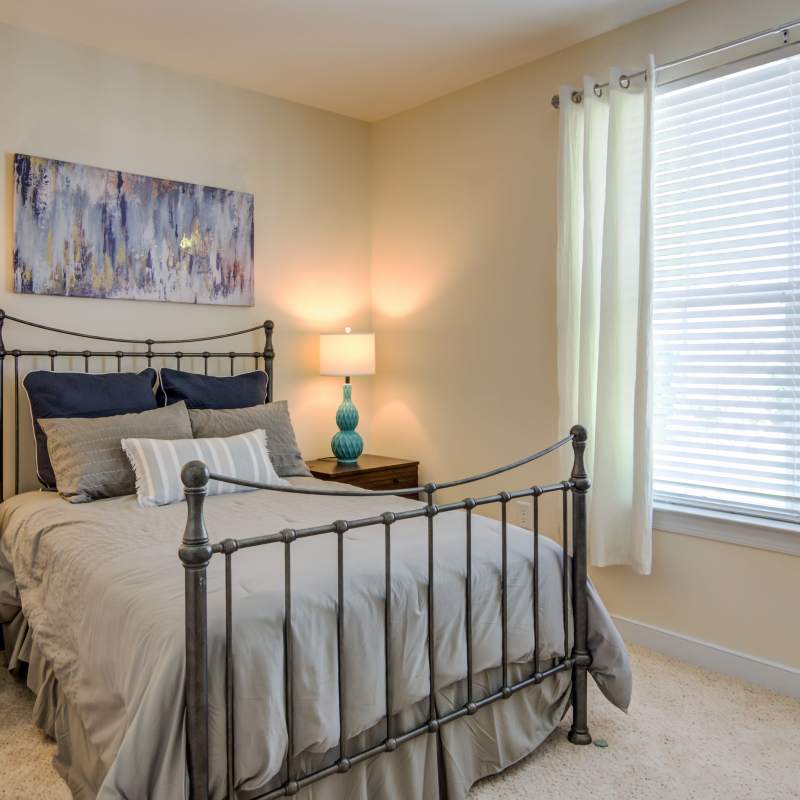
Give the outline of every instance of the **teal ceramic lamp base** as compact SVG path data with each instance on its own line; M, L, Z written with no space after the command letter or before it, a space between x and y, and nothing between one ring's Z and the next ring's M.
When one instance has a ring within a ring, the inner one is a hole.
M334 435L331 441L332 452L340 463L347 464L356 463L363 450L363 439L355 430L359 421L359 415L356 407L352 401L352 386L349 382L343 385L343 400L337 410L336 421L340 430Z

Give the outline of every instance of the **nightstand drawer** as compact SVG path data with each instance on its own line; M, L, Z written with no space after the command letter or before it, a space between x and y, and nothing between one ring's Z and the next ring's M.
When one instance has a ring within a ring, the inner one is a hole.
M397 491L418 486L418 461L365 454L354 464L341 464L334 458L329 457L311 460L307 464L314 477L323 480L345 483L358 488L376 491Z
M416 487L417 483L417 466L409 466L386 470L355 475L348 477L347 483L366 489L375 490L402 489Z

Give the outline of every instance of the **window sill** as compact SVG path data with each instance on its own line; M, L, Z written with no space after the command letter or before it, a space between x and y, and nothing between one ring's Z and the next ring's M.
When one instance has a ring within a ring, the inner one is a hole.
M786 522L763 519L660 502L656 502L654 506L653 519L653 529L662 531L692 536L743 546L800 556L800 526Z

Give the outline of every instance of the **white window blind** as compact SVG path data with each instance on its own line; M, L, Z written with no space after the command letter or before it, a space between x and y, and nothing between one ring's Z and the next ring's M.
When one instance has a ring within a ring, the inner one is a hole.
M654 438L654 492L658 500L797 522L800 518L800 178L800 54L656 95L655 113L655 244L654 333L655 379Z

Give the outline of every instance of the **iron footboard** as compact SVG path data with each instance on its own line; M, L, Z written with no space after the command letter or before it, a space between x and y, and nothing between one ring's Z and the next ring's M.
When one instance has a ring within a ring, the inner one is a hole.
M283 543L285 565L284 620L285 708L288 742L283 785L259 795L264 800L295 795L299 790L330 775L349 771L353 766L424 734L438 735L440 727L564 671L571 670L573 718L568 740L575 744L591 743L587 720L587 671L592 661L587 649L587 566L586 503L590 482L583 462L588 432L581 426L573 426L569 436L542 451L502 467L467 478L398 491L320 490L304 487L272 487L210 473L202 462L191 462L181 471L188 508L187 524L179 554L185 569L186 649L185 694L188 775L192 800L207 800L209 793L208 677L207 652L207 567L213 556L222 555L225 560L225 688L227 775L227 798L235 799L234 772L235 765L231 566L234 552L251 547ZM340 733L337 761L325 768L301 775L295 764L293 728L292 543L299 539L333 533L338 535L337 562L338 577L337 630ZM342 672L344 637L344 533L348 530L382 525L385 542L386 585L384 646L386 677L386 731L382 743L357 753L347 753ZM406 732L393 730L391 647L391 527L397 521L424 517L427 521L427 656L430 678L427 721ZM427 504L417 508L301 529L286 529L276 533L240 539L229 538L210 545L202 510L210 479L256 488L293 493L342 496L425 495ZM467 703L439 717L436 707L434 534L436 515L453 511L465 511L466 599ZM501 506L501 685L493 693L476 700L473 695L472 628L472 515L474 508L494 504ZM533 501L533 605L534 639L532 673L520 681L509 684L507 504L510 500L531 497ZM569 500L571 495L572 537L571 580L568 559L563 557L562 595L565 654L544 670L539 659L539 499L548 493L562 493L563 553L568 554ZM574 458L570 479L558 483L436 505L435 492L505 473L572 443ZM569 648L569 592L572 600L573 647Z

